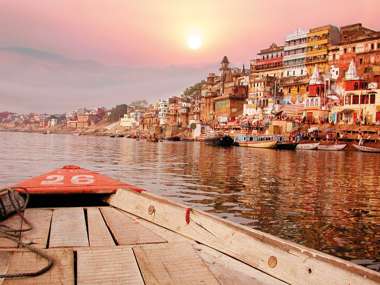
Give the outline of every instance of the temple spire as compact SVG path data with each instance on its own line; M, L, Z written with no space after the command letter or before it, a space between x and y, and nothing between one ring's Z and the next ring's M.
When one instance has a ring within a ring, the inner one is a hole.
M318 66L316 65L315 64L314 70L309 82L309 85L312 85L323 84L323 81L319 72Z
M350 63L349 67L346 73L345 74L345 80L358 80L360 79L358 75L357 74L356 66L353 59L352 59Z

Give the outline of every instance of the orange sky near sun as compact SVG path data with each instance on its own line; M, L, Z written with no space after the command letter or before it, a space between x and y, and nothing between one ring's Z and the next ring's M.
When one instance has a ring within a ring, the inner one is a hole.
M264 48L274 41L282 43L286 34L290 33L299 27L308 27L330 23L340 26L360 21L372 28L380 29L380 21L376 12L380 10L380 2L376 0L352 1L313 1L314 7L310 1L284 1L280 0L268 1L241 0L237 1L182 1L154 0L140 1L112 0L58 1L44 0L38 1L27 0L23 1L0 1L0 46L23 46L56 52L77 58L87 58L110 64L154 65L187 64L198 65L213 62L225 54L239 61L249 61L260 48ZM203 45L201 49L195 51L189 50L186 44L186 38L194 29L202 35ZM343 7L352 7L344 10Z
M361 22L364 26L380 31L380 0L320 0L316 1L294 0L106 0L0 0L0 112L5 110L19 112L64 112L85 106L90 107L103 106L110 107L135 100L145 99L149 102L178 95L187 87L205 78L209 72L217 72L219 64L224 55L228 56L232 66L249 66L249 61L256 57L257 52L275 42L282 45L287 34L294 32L298 28L307 28L330 24L340 26ZM187 43L189 34L199 34L202 38L202 46L198 49L191 49Z

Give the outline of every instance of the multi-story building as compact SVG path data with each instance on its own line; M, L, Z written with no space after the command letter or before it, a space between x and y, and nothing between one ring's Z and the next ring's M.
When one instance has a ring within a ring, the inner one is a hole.
M308 92L307 96L304 101L304 116L309 123L322 122L328 119L328 112L325 107L325 101L326 97L325 88L325 83L319 71L318 65L315 65L313 73L309 81Z
M345 74L348 69L351 62L353 59L359 76L369 82L376 82L380 85L380 32L363 27L361 23L340 27L341 40L338 44L330 47L329 54L329 64L331 67L330 71L337 84L337 89L339 94L342 95L344 91L345 78Z
M274 105L280 103L281 98L279 90L280 88L279 83L279 79L275 77L271 76L261 77L252 77L252 75L250 79L249 94L246 105L244 103L244 115L252 116L258 119L262 119L267 115L273 110Z
M329 72L328 58L329 48L330 45L334 45L339 43L340 37L340 33L338 28L331 25L327 25L310 29L307 35L307 43L306 60L305 62L307 69L308 74L311 74L312 70L313 70L315 65L318 65L318 68L321 73Z
M234 121L238 117L243 114L243 107L246 100L248 96L248 75L243 68L243 70L235 68L234 69L229 67L229 62L226 56L222 60L220 69L221 73L220 78L221 78L220 87L220 95L213 98L214 108L214 117L218 122L223 124L229 121Z
M277 44L273 43L269 48L261 50L257 55L257 58L251 61L251 71L256 77L260 77L271 76L281 78L283 74L283 60L284 46L278 46Z
M308 30L303 30L299 29L294 33L287 35L284 47L283 66L284 70L283 75L284 77L303 76L307 75L307 71L305 63L306 57L307 44L307 40Z
M344 81L345 85L343 99L343 104L332 109L331 116L331 121L335 123L354 124L371 124L380 123L380 90L377 85L377 83L368 83L358 75L354 61L352 60L347 71L345 73Z
M169 105L168 100L160 99L158 102L158 113L159 121L161 126L167 124L167 114L169 110Z
M284 65L283 77L281 81L282 90L284 98L284 103L293 103L302 102L307 92L308 80L308 74L307 69L305 64L306 58L307 44L307 40L308 30L299 29L294 33L287 35L284 47L283 67Z
M200 123L201 116L201 90L195 90L191 96L190 108L189 113L189 124L196 123Z
M206 124L210 124L214 119L214 103L213 99L219 95L220 95L220 77L216 75L214 74L216 73L210 73L207 78L206 82L202 85L201 90L200 114L200 119L202 123Z

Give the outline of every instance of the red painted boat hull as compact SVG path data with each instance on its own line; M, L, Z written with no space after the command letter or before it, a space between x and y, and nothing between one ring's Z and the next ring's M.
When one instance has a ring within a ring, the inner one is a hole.
M100 194L110 194L115 193L118 188L125 188L141 192L143 190L135 186L125 183L119 181L93 171L88 170L74 165L68 165L39 176L23 181L14 186L16 188L24 188L31 194Z

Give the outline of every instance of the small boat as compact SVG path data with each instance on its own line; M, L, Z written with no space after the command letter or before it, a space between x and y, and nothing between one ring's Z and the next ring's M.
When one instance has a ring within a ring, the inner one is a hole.
M10 285L27 284L155 284L296 284L324 285L345 284L375 285L380 283L380 273L344 260L233 222L167 199L135 186L74 165L70 165L21 182L6 191L13 193L29 193L31 205L17 201L19 214L15 214L0 223L14 229L20 229L18 234L0 237L1 259L0 277L3 282ZM23 216L27 217L28 224L23 223ZM21 250L18 245L26 246ZM16 273L12 278L8 276Z
M217 146L222 147L231 147L234 143L234 141L230 136L226 135L215 135L217 136L209 137L205 138L204 142L209 145Z
M308 142L304 143L305 142L301 142L297 144L296 149L299 150L316 150L318 148L319 144L318 142L316 143L312 143Z
M239 145L239 146L257 148L275 148L278 141L278 138L274 136L258 135L260 136L246 135L238 135L235 139L235 143Z
M352 144L354 148L360 151L365 152L376 153L380 153L380 147L378 146L374 147L376 146L366 145Z
M276 147L277 149L282 150L295 150L298 144L298 143L288 141L284 141L282 142L277 142Z
M318 146L317 150L332 151L341 151L345 149L347 145L348 144L342 143L331 143L321 142Z
M165 138L165 140L170 141L181 141L181 137L179 136L173 136Z

